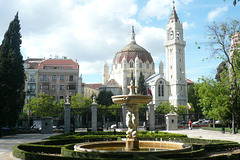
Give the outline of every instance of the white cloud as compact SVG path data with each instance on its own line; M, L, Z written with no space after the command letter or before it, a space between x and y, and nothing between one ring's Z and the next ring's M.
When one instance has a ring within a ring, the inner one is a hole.
M209 22L213 21L214 19L223 15L224 15L224 13L228 11L228 7L226 6L223 7L219 8L221 7L214 9L216 10L213 10L208 13L208 17L207 17Z
M161 2L158 0L149 0L144 8L143 7L140 13L140 17L145 20L148 20L149 18L156 17L160 20L169 18L172 8L172 1L166 0L161 0Z
M190 29L195 28L195 23L194 22L190 23L187 22L183 22L183 29L186 30Z

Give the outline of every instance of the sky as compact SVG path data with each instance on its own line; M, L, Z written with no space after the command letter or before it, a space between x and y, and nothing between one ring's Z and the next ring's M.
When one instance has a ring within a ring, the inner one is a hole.
M172 0L0 0L0 40L2 40L7 29L17 12L19 13L19 17L21 28L22 41L21 50L24 59L28 58L50 58L67 56L66 57L78 62L80 67L80 73L85 83L102 83L102 67L105 61L111 67L114 55L130 42L131 26L135 26L136 42L150 52L155 63L155 71L158 72L158 66L161 59L165 64L165 55L164 42L166 38L166 32L165 30L173 8L173 4ZM175 0L175 6L177 14L184 28L184 39L186 43L185 57L186 63L186 75L188 79L197 82L198 78L205 76L215 76L217 67L221 61L215 58L204 59L210 57L211 51L204 46L198 49L196 43L200 44L207 41L206 34L206 26L216 22L222 22L228 18L238 19L240 14L240 2L234 7L231 0Z

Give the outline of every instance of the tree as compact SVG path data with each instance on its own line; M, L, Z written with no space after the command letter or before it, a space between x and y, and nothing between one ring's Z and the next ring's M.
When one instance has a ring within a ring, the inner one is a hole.
M216 80L209 78L202 78L202 83L200 83L195 87L198 87L198 94L200 98L199 103L199 104L202 108L203 114L207 115L210 118L216 119L220 120L223 124L228 125L231 119L231 102L230 104L231 97L229 96L230 92L230 87L229 83L226 82L228 81L217 82ZM225 82L227 83L222 83Z
M102 90L101 90L98 95L97 100L97 102L98 104L107 106L107 107L113 104L111 96L112 98L113 94L112 91Z
M230 103L231 108L230 110L232 114L232 128L235 128L235 118L237 118L238 123L238 125L240 121L237 114L240 109L239 101L240 89L239 82L238 82L240 66L238 65L238 61L240 60L237 56L239 55L239 50L234 50L235 53L231 55L229 54L230 50L231 38L234 34L240 31L240 24L239 20L237 20L227 19L225 22L219 23L214 22L212 25L208 25L207 28L207 34L208 40L206 43L207 47L212 50L212 56L219 58L228 63L230 68L229 73L229 77L227 73L223 73L225 74L225 78L218 83L215 84L216 86L226 88L224 87L228 86L230 90L230 92L227 96L231 97L228 102ZM223 103L219 105L226 105L225 102L221 102ZM215 96L221 97L222 95L220 94L218 95ZM224 84L226 85L220 85L222 84L220 83ZM234 129L233 132L234 134Z
M188 88L187 93L188 91L188 101L191 105L192 109L190 110L188 110L192 112L193 110L194 107L194 111L198 113L201 113L202 112L200 107L197 105L199 101L198 95L195 89L195 85L198 85L196 84L192 85L189 85Z
M237 2L238 1L240 1L240 0L234 0L233 1L233 5L236 6ZM224 1L225 1L226 0L224 0Z
M87 97L83 97L82 95L78 93L77 95L71 97L71 108L73 109L77 109L76 112L78 114L82 115L83 113L84 112L89 109L90 109L91 105L93 101L92 99Z
M147 95L147 91L145 85L144 86L145 81L144 76L141 71L140 74L138 82L137 92L138 94Z
M216 73L215 78L217 81L221 81L221 74L225 69L227 71L228 70L227 65L225 61L221 62L217 68L217 75Z
M158 113L165 114L172 113L176 113L176 108L168 102L164 102L156 108L156 112Z
M0 115L0 135L1 133L1 129L3 125L7 125L9 127L15 127L20 112L23 107L25 95L23 91L25 82L25 76L23 64L23 59L22 55L20 51L21 40L20 27L20 22L18 18L18 12L15 16L14 20L10 23L9 27L4 36L4 38L0 47Z
M64 109L64 105L65 103L63 99L61 99L59 103L55 101L53 96L46 94L44 94L40 93L38 98L34 97L30 100L30 102L26 105L25 110L30 110L33 116L34 115L40 117L48 116L57 117L62 113Z

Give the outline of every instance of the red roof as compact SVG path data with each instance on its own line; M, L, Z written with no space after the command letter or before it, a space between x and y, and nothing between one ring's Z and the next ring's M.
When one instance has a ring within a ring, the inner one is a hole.
M55 67L53 66L60 67L64 67L64 69L66 69L70 67L73 69L79 69L79 67L78 63L77 63L70 59L49 59L47 60L46 60L40 63L39 67L37 68L41 69L45 69L45 67L52 67L50 66Z
M186 79L187 84L189 85L193 85L195 83L189 79Z
M91 88L95 89L99 89L99 86L103 85L100 83L96 83L94 84L85 84L85 86Z

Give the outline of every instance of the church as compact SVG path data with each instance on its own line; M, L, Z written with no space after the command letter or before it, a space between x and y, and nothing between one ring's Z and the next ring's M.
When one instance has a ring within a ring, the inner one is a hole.
M134 78L135 80L135 85L138 84L138 81L141 71L145 78L145 84L148 90L153 97L153 103L156 106L160 105L163 102L170 102L173 106L183 105L187 105L187 87L185 67L185 49L186 43L183 36L183 26L178 17L176 11L174 6L168 23L166 26L166 40L164 44L166 57L166 74L164 74L164 68L163 61L160 61L159 67L159 71L155 71L155 64L153 59L150 53L145 49L141 46L136 43L135 36L134 27L132 27L131 40L129 44L124 47L118 52L116 53L112 63L111 72L109 75L109 67L105 62L103 66L102 84L104 84L99 88L102 89L111 90L114 95L124 95L129 93L127 86L129 86L131 79Z

